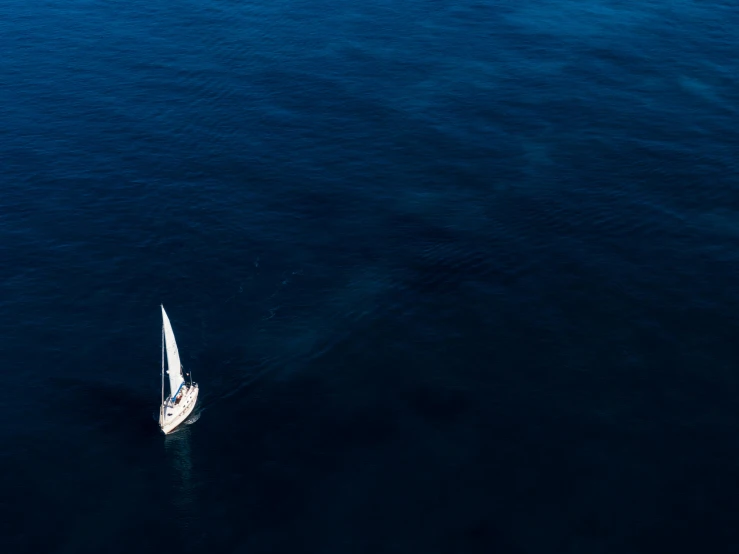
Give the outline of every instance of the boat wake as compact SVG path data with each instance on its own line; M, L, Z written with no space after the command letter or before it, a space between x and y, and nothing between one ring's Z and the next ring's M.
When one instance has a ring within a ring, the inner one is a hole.
M183 422L186 425L190 425L196 422L200 419L202 413L198 412L197 413L193 413L188 419Z

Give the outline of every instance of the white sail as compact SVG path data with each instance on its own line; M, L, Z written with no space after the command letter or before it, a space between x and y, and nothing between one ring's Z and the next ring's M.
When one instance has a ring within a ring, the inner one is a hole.
M162 312L167 355L169 383L170 383L170 398L176 395L184 381L181 370L181 364L177 346L172 328L167 315L162 305Z

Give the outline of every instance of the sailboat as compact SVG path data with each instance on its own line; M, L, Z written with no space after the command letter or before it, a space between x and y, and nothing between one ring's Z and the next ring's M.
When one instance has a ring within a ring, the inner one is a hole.
M162 337L162 399L159 417L159 426L164 434L168 434L186 420L195 407L199 391L197 383L192 382L191 374L189 382L185 381L176 342L170 321L162 305L161 307L163 320ZM169 395L165 397L165 345L166 347L167 368L166 372L169 378Z

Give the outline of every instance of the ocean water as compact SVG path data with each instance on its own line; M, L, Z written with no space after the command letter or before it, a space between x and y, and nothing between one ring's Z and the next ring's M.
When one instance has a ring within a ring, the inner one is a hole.
M74 553L225 552L591 554L739 551L739 4L728 0L476 0L442 1L224 0L5 0L0 5L0 546L3 553ZM202 388L197 414L178 433L162 437L155 422L160 396L161 302L172 321L184 365Z

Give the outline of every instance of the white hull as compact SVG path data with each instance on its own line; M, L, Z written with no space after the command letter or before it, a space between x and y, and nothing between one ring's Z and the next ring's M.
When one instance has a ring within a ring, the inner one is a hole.
M179 403L177 405L169 398L160 408L159 426L164 434L168 434L185 421L192 412L196 404L199 390L197 383L193 383L192 386L188 386L183 387L184 393Z

